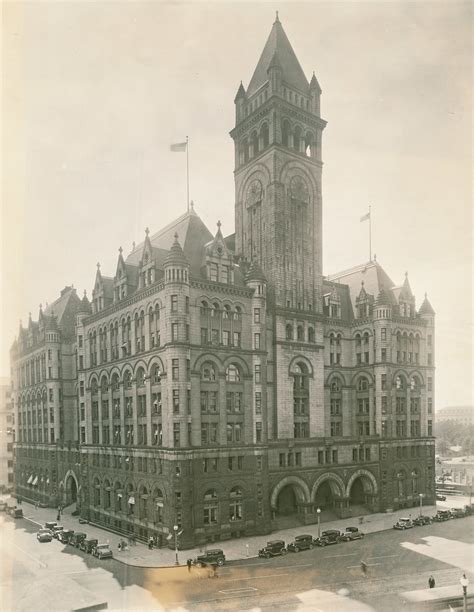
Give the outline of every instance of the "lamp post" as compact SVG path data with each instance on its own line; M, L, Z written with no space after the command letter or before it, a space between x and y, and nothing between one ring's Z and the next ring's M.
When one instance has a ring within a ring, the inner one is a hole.
M420 505L420 518L422 515L422 506L424 494L423 493L419 493Z
M464 573L460 579L460 582L463 589L463 612L467 612L467 588L469 583L468 579Z
M321 509L318 507L316 511L317 512L318 530L318 538L320 538L321 534L320 523L320 519Z
M175 565L179 566L178 553L178 531L179 527L178 525L174 525L173 530L174 528L174 535L175 555Z

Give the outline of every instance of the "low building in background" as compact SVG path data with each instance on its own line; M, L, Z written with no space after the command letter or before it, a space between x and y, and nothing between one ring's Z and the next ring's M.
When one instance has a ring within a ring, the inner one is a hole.
M0 382L0 492L4 493L13 490L14 476L14 453L15 425L15 418L11 396L11 390L10 379L1 377Z
M450 406L439 409L436 414L437 423L442 423L446 421L451 421L466 426L472 426L474 423L474 406Z

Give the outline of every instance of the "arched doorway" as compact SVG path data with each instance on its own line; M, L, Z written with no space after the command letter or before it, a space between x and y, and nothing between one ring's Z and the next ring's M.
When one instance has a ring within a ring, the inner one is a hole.
M296 495L294 489L292 485L286 485L280 492L277 499L277 514L283 516L288 516L297 513L297 504Z
M341 517L342 504L345 488L345 484L339 475L335 473L327 473L320 475L313 485L311 497L314 515L319 516L320 522L329 521ZM318 514L318 508L320 511Z
M76 503L78 499L78 489L77 480L74 474L71 472L66 476L65 483L65 505L67 506L71 504Z
M272 492L271 499L271 506L274 520L278 529L282 529L300 525L303 521L305 512L309 502L310 494L307 484L300 478L294 476L290 476L282 479L275 487Z
M368 470L360 470L353 474L348 483L347 488L347 497L352 516L361 515L374 510L376 506L377 492L377 484L374 476Z

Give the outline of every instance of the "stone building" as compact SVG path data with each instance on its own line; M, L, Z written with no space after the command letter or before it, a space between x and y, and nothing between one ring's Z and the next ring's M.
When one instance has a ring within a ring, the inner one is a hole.
M21 486L36 495L25 460L49 444L50 452L64 453L56 478L63 500L78 499L82 515L99 524L144 538L155 534L164 542L176 525L182 546L268 532L283 526L313 523L319 519L418 505L420 493L430 502L434 500L434 312L426 297L418 310L407 278L398 287L375 260L334 275L322 276L322 134L326 123L320 114L321 89L314 74L309 83L277 17L247 90L241 84L235 97L236 121L231 134L235 144L235 234L211 233L193 209L153 235L146 229L144 241L125 257L120 247L115 274L105 277L98 265L91 302L75 298L77 386L71 428L33 445L34 426L28 420L32 407L21 408L23 431L18 447ZM22 387L15 405L21 407L31 391ZM25 362L16 356L16 370Z
M9 491L13 489L14 476L13 463L14 427L14 418L13 407L11 399L11 387L9 378L1 378L0 381L0 492Z

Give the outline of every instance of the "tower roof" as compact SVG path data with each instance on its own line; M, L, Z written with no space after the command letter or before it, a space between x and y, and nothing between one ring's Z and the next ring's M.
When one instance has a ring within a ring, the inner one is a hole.
M436 314L432 306L427 297L427 295L425 292L425 297L423 302L420 307L419 311L418 311L420 315L427 314L432 315Z
M174 237L174 242L165 260L164 265L188 265L187 261L182 248L178 240L178 234L179 233L175 232Z
M245 276L245 282L254 281L261 281L266 282L267 280L265 275L258 263L253 259Z
M308 89L309 83L293 50L280 21L277 16L271 31L254 72L247 90L247 97L253 95L268 79L267 71L272 63L278 62L281 68L283 80L290 86L303 92Z

